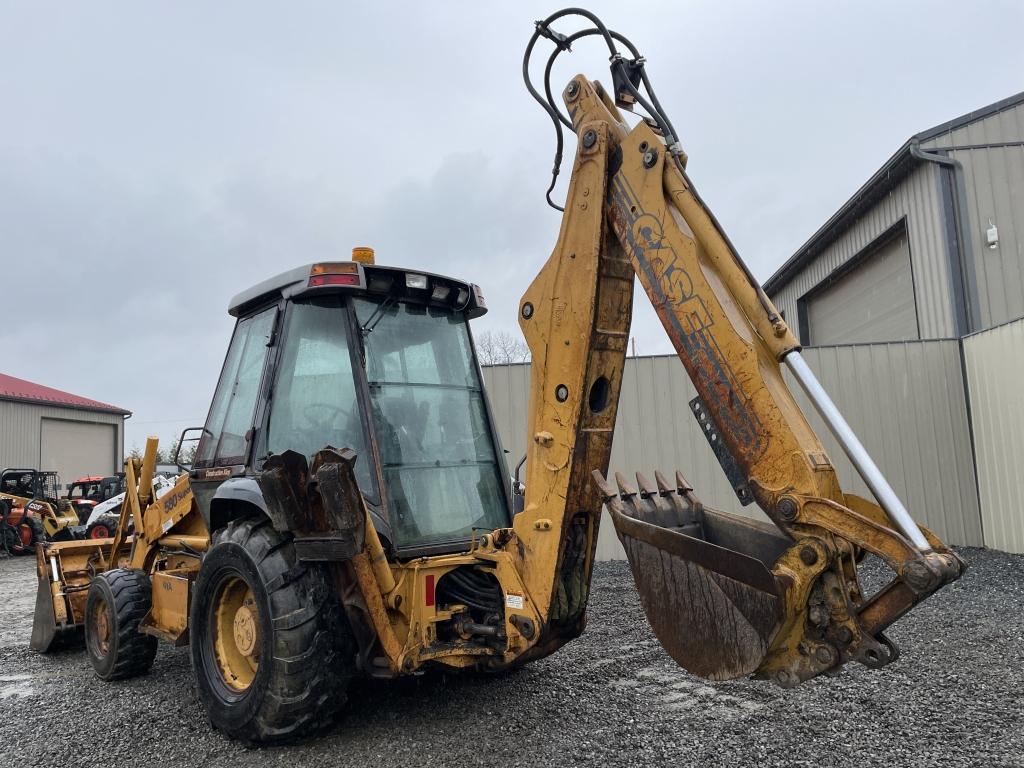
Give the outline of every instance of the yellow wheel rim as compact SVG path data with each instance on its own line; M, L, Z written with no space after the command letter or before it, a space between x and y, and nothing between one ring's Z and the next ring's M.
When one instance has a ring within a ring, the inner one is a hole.
M214 652L219 672L225 684L234 691L243 692L252 684L258 669L260 649L259 614L253 593L244 580L238 577L228 577L221 582L214 598L214 623L213 630Z
M94 639L97 653L102 656L106 656L109 651L110 632L109 609L106 600L96 600L93 604L92 609L91 622L94 629Z

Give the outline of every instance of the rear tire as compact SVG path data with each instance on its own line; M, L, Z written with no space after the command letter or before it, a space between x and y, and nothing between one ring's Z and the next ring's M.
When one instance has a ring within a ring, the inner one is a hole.
M19 554L28 555L34 554L36 546L43 540L44 534L42 523L38 518L32 517L24 517L17 527L18 528L20 549L16 550Z
M198 693L212 725L230 736L248 742L284 741L321 730L329 724L346 698L347 685L354 672L355 649L348 624L341 612L340 601L324 567L298 562L291 535L278 533L264 517L235 520L213 534L211 547L204 558L194 589L190 614L191 652Z
M35 553L36 544L43 540L44 533L41 521L35 517L29 517L27 512L22 509L20 519L15 523L9 523L10 506L4 506L6 502L0 500L0 551L6 550L10 555L29 555Z
M152 666L157 650L157 638L139 633L139 625L150 610L152 596L150 578L140 570L115 569L97 575L89 587L85 615L85 634L87 654L98 677L105 681L126 679L143 674Z

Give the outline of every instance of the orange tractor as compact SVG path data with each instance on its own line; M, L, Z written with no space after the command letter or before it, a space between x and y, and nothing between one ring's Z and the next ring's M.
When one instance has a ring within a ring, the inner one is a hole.
M56 472L27 469L9 468L0 473L0 549L10 554L32 553L36 543L45 540L67 540L77 538L78 516L70 500L58 498L59 479Z

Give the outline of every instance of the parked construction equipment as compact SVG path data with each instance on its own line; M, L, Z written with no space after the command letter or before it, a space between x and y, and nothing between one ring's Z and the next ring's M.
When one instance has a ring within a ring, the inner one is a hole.
M0 473L0 542L11 552L31 552L38 540L62 541L79 538L79 518L69 499L59 498L59 478L56 472L31 469L7 468Z
M753 674L790 687L853 661L880 668L897 657L883 630L915 605L963 572L960 558L911 519L800 358L800 345L737 255L685 172L686 159L633 45L584 10L568 9L537 23L523 69L541 38L556 44L548 65L578 39L596 34L612 53L612 89L577 75L561 93L569 114L527 82L559 131L568 126L579 139L557 245L519 303L519 322L533 355L523 511L513 514L502 452L483 389L468 322L487 311L479 286L439 275L376 265L370 249L356 248L351 261L321 262L290 270L237 295L228 308L237 321L192 468L163 499L153 499L156 439L149 440L143 459L126 463L127 491L114 539L49 545L38 552L39 589L32 646L42 651L84 627L89 658L101 679L125 678L149 668L158 639L190 647L199 696L213 725L248 742L284 739L329 723L354 675L392 678L430 670L505 669L548 655L583 631L601 507L606 503L626 550L649 622L670 654L689 671L715 681ZM699 395L690 406L743 504L757 503L774 525L705 508L680 474L611 486L606 479L629 332L635 276L655 307ZM865 476L881 505L843 492L828 457L782 378L783 363L792 371ZM867 596L858 580L857 563L869 551L895 572L890 584ZM581 15L594 25L566 37L550 25L568 15ZM648 118L630 126L619 109L643 108Z
M79 525L88 525L89 519L97 505L124 491L125 478L122 474L107 476L83 476L69 484L65 496L71 503L79 519Z
M115 534L120 516L121 507L127 495L124 474L118 476L119 483L114 487L120 489L120 493L100 502L92 508L85 524L85 537L91 539L112 538ZM170 477L164 474L156 474L153 478L152 485L154 498L158 499L173 488L177 477ZM132 519L129 515L129 535L133 529Z

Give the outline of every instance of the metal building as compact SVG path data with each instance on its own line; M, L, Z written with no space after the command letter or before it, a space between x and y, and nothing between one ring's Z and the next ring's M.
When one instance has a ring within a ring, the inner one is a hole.
M767 292L805 344L820 345L960 337L1024 316L1024 92L912 136L764 285Z
M57 471L64 486L83 475L108 475L121 470L124 442L124 420L132 414L124 409L0 373L0 467L34 468Z
M961 338L843 345L804 349L804 357L915 518L952 545L985 546L1011 552L1024 552L1024 517L1019 500L1024 496L1024 440L1024 387L1019 386L1024 374L1024 318ZM761 516L757 505L741 506L687 405L696 392L675 355L626 359L609 470L622 473L682 470L705 503L734 513ZM497 427L506 450L510 474L526 449L526 429L530 380L528 364L484 366L484 377ZM866 497L871 493L794 380L787 374L789 387L818 434L846 489ZM597 554L601 560L625 556L607 519L600 532Z
M999 534L993 523L991 539L984 535L972 441L981 439L999 453L999 438L972 435L959 340L946 339L805 349L805 358L915 518L952 545L986 545L1017 552L1024 544L1024 528L1015 505L1001 503L1024 483L1015 483L1010 491L990 493L996 500L983 511L990 520L1005 520L1006 535ZM756 504L741 505L687 405L696 393L676 355L626 359L609 470L630 477L637 469L650 478L657 469L669 475L680 469L705 503L719 509L765 519ZM530 363L484 366L484 380L511 474L526 450ZM786 376L791 389L816 430L846 489L867 497L871 493L794 380ZM614 559L624 557L607 516L599 534L597 558ZM1014 399L1014 390L1000 381L988 382L1000 397ZM972 366L987 367L988 354L969 355ZM977 405L988 413L1000 406Z

